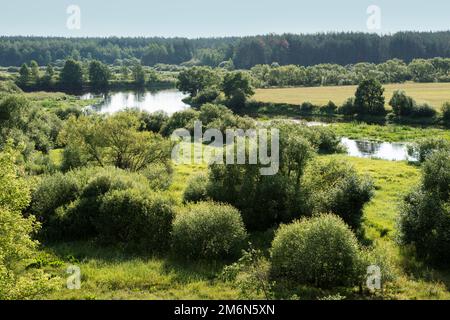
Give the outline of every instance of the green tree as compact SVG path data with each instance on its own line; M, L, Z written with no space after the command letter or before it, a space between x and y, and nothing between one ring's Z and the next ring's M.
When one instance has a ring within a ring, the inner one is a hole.
M15 164L17 154L12 149L9 143L0 155L0 205L0 299L21 299L32 298L49 290L55 284L53 280L49 282L49 278L40 270L27 269L27 264L36 256L38 243L32 239L31 234L35 232L39 226L36 222L34 216L24 217L21 211L25 209L29 204L30 200L30 191L25 179L19 177L17 173L18 169Z
M39 70L39 66L37 62L33 60L32 60L30 64L32 80L35 84L39 82L40 78Z
M411 115L416 107L416 104L414 100L410 97L406 95L404 91L397 91L399 90L395 91L389 103L389 104L392 108L395 115L400 116L406 116Z
M386 111L384 106L385 100L383 93L384 93L384 89L379 81L373 79L369 79L361 82L359 85L355 94L355 106L358 113L359 114L380 115L384 115Z
M142 66L138 61L137 63L135 63L132 69L132 73L134 82L137 86L142 87L145 85L145 74L144 70Z
M89 77L92 87L98 89L103 89L108 87L109 83L110 75L110 71L108 67L104 64L100 62L95 60L90 63L89 68Z
M30 80L31 73L29 68L27 64L23 64L20 69L19 72L19 76L17 82L19 86L28 86L30 82L31 78Z
M45 74L41 80L42 85L46 88L49 88L53 86L53 78L55 73L53 68L49 63L46 68Z
M254 94L254 91L252 85L252 81L250 75L246 72L239 71L235 71L226 74L223 81L222 85L222 89L226 97L229 101L230 106L235 109L241 108L245 105L246 99Z
M65 63L60 75L60 84L63 89L76 90L81 90L83 85L83 74L81 64L75 60L69 59Z
M192 98L196 97L199 93L209 87L214 87L219 85L221 78L217 71L215 71L209 67L193 67L179 73L178 78L177 88L181 91L185 93L189 93Z

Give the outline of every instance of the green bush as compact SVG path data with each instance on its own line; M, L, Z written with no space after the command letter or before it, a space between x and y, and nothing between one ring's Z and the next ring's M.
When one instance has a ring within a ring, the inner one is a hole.
M404 91L395 91L389 103L389 104L392 108L395 115L398 116L407 116L411 115L414 111L416 107L416 104L414 100L410 97L406 95Z
M436 265L448 267L450 264L450 151L441 150L433 153L428 157L423 166L423 173L421 185L406 196L400 210L399 228L400 232L400 238L403 244L414 244L419 257Z
M205 201L208 197L207 192L208 176L204 174L198 174L190 179L186 188L183 194L183 202L187 203L188 202L194 202Z
M408 146L408 155L416 159L421 163L425 161L432 154L437 151L442 150L450 150L450 141L440 138L426 138L417 141L414 143Z
M184 211L179 213L175 219L173 227L173 250L177 257L188 259L223 259L232 258L238 255L246 237L246 233L242 219L238 210L228 205L214 203L212 202L203 202L200 203L188 205Z
M442 107L442 115L444 123L448 126L450 126L450 102L446 102Z
M437 115L437 111L431 106L425 103L420 105L419 105L413 110L412 117L419 118L432 118L436 116Z
M358 283L362 272L366 272L362 269L361 254L356 237L348 227L340 218L333 215L322 215L295 222L289 225L282 225L277 231L271 247L271 277L276 280L286 280L294 285L299 284L312 285L322 288L345 286L352 286Z
M199 112L191 109L186 109L188 110L180 111L175 113L165 122L160 131L163 136L170 136L175 130L179 129L184 128L193 133L194 123L197 119L198 121Z
M161 111L156 111L158 112L150 113L146 112L142 112L138 115L142 123L141 124L138 130L149 131L156 133L159 133L164 125L168 120L169 118L167 114L165 112Z
M171 201L159 194L155 193L144 192L136 189L127 189L125 190L115 190L107 193L101 200L101 205L99 209L99 215L94 222L99 237L103 243L110 244L122 244L129 248L150 253L162 252L168 248L170 243L170 237L174 215L173 207Z
M337 111L339 114L348 115L355 115L357 112L357 110L355 106L355 99L353 98L349 98L339 107Z
M165 164L161 163L155 163L149 165L145 168L139 172L141 174L146 177L152 190L167 190L171 184L173 179L173 169L169 163Z
M346 162L332 160L324 162L317 162L308 166L302 180L301 184L305 193L306 203L309 212L317 213L326 212L334 213L340 217L355 230L359 230L363 213L363 206L370 200L373 195L373 182L367 177L359 176L355 169Z

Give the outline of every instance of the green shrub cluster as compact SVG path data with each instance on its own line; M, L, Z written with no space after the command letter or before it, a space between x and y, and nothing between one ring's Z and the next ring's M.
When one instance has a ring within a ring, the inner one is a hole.
M173 251L176 257L187 259L223 259L234 258L239 254L246 236L246 231L240 214L238 210L228 205L209 202L201 202L196 204L190 204L181 212L176 216L173 226Z

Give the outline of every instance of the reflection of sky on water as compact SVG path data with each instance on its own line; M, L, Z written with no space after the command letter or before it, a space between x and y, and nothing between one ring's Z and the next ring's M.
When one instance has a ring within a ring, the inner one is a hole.
M407 143L398 143L378 142L358 140L354 140L347 138L342 138L341 143L347 148L347 152L349 156L368 158L375 158L387 160L397 161L401 161L408 160L413 161L415 160L408 156Z
M142 92L127 91L123 92L112 92L105 95L100 95L103 99L100 103L92 106L93 109L102 113L114 113L127 108L135 108L152 113L161 110L169 114L189 108L189 106L182 101L187 96L176 89L169 89L152 92L148 91ZM99 95L89 93L81 96L81 99L90 99L99 97Z

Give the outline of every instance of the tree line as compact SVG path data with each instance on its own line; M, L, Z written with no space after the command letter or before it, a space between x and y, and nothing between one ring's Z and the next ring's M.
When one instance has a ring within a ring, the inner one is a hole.
M94 59L109 64L128 59L139 59L145 65L154 65L159 63L172 64L196 64L214 66L230 62L237 68L247 69L259 64L269 64L276 62L282 65L293 64L307 66L325 63L344 65L357 63L362 61L374 63L379 63L396 58L409 62L416 58L450 57L450 32L401 32L391 35L382 35L362 33L338 33L265 35L261 36L193 39L179 38L71 38L37 37L0 37L0 66L19 66L34 59L41 66L70 57L76 59Z

